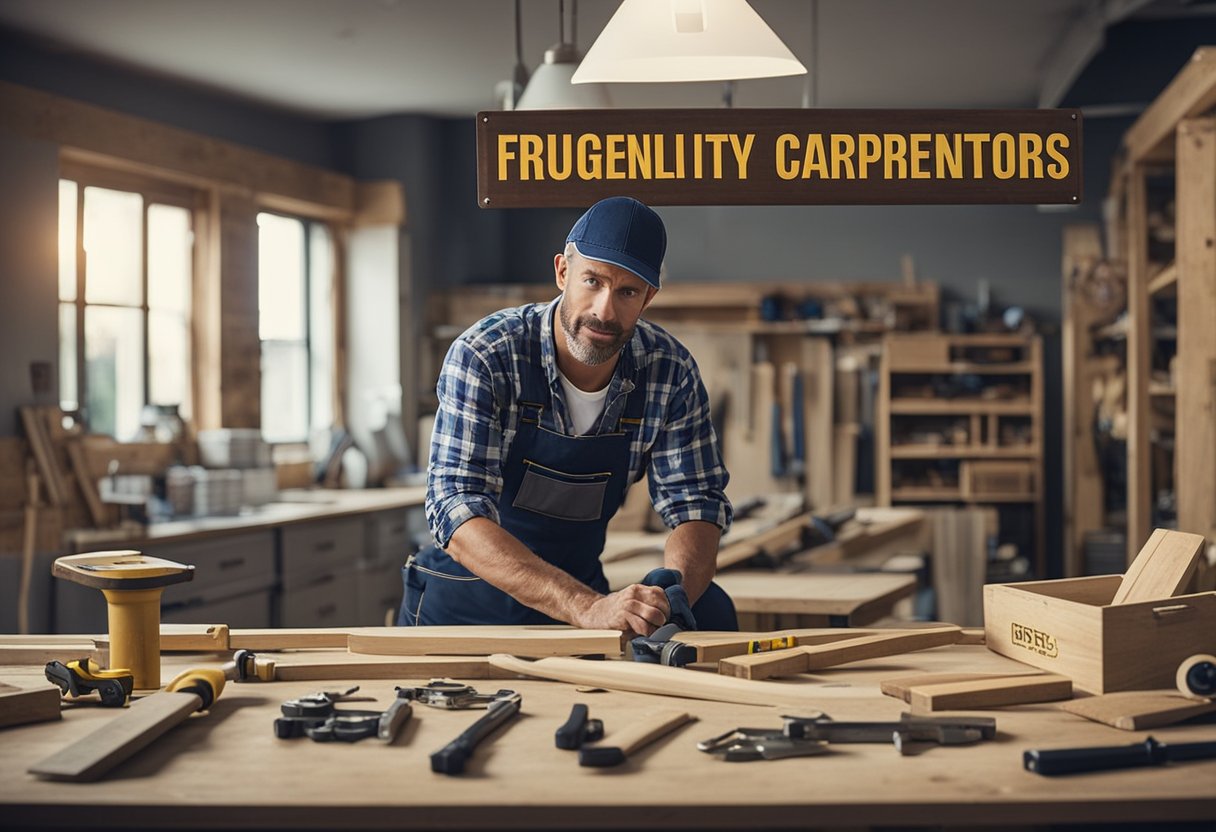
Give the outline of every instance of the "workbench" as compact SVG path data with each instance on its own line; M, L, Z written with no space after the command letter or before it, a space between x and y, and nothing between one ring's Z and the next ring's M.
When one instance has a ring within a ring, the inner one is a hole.
M276 739L270 727L282 701L321 689L338 690L347 682L288 682L229 684L209 714L192 717L97 784L43 782L26 773L27 767L115 715L113 711L76 705L65 711L62 721L9 728L0 732L0 814L6 826L117 828L573 828L765 828L818 826L1039 824L1190 821L1216 819L1216 760L1048 779L1022 770L1024 749L1131 744L1146 734L1121 731L1040 704L971 713L996 717L998 738L968 747L933 747L918 756L901 757L891 745L840 745L824 756L731 764L696 750L695 743L739 726L779 727L783 710L617 692L579 692L573 685L532 680L471 680L480 689L513 688L523 694L523 713L479 748L464 776L432 774L427 758L475 720L481 712L439 710L415 705L413 717L392 746L370 739L352 745ZM855 664L788 682L814 692L821 709L837 720L896 720L907 705L878 691L880 680L920 672L1007 672L1027 669L978 645L956 645ZM585 702L611 733L641 708L684 707L699 719L636 754L619 769L580 769L572 752L554 749L553 735L575 702ZM1213 740L1216 728L1210 720L1154 730L1152 735L1166 743ZM394 685L428 680L363 681L363 690L383 708L394 698ZM4 667L0 679L17 684L41 680L41 668ZM165 677L175 671L226 656L165 656ZM323 653L281 654L284 662Z

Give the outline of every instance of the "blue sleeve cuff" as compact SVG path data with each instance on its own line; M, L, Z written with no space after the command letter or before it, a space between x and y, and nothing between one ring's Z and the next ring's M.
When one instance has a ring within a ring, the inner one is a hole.
M488 497L480 495L475 496L465 494L448 500L444 506L435 508L430 521L431 533L436 545L445 550L456 530L466 522L476 517L484 517L496 523L500 523L497 505Z

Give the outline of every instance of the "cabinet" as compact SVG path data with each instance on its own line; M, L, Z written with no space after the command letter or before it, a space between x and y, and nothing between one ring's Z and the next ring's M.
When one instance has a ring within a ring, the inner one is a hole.
M224 623L234 627L260 628L272 626L272 596L276 582L275 559L275 531L270 528L254 531L209 535L200 539L163 543L152 540L129 545L147 554L196 566L194 578L188 582L167 587L162 596L162 620L171 623ZM52 583L55 630L62 633L102 633L108 630L106 606L102 593L61 579Z
M876 496L878 505L927 504L995 507L1000 518L1001 541L1016 545L1019 553L1028 556L1038 577L1045 574L1042 433L1043 390L1040 338L1011 334L968 335L891 333L884 338L880 369L876 432Z
M1155 526L1173 527L1216 539L1216 354L1216 176L1216 118L1208 115L1216 103L1216 47L1199 48L1188 64L1136 122L1124 137L1125 247L1128 270L1128 417L1127 551L1129 563Z

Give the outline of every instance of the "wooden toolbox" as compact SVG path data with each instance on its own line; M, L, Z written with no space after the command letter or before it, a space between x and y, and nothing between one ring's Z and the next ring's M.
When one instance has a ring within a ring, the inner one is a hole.
M1216 649L1216 592L1206 592L1137 603L1111 604L1123 576L1113 575L1011 584L991 584L983 587L986 646L1005 656L1071 678L1077 688L1096 694L1127 690L1174 688L1176 670L1182 661L1195 653L1209 653Z

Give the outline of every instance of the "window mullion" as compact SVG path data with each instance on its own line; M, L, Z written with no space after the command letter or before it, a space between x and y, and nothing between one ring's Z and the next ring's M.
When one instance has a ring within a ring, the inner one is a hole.
M141 191L140 195L143 202L141 229L142 244L141 249L141 284L142 288L141 307L143 314L142 336L143 342L143 398L142 405L147 405L150 401L150 312L148 279L149 275L149 243L148 234L149 224L148 217L150 206L150 202L146 194Z
M75 327L76 335L75 342L76 360L77 412L85 414L85 424L88 425L88 395L85 335L87 253L84 246L85 189L81 183L77 181L76 218L76 255Z

